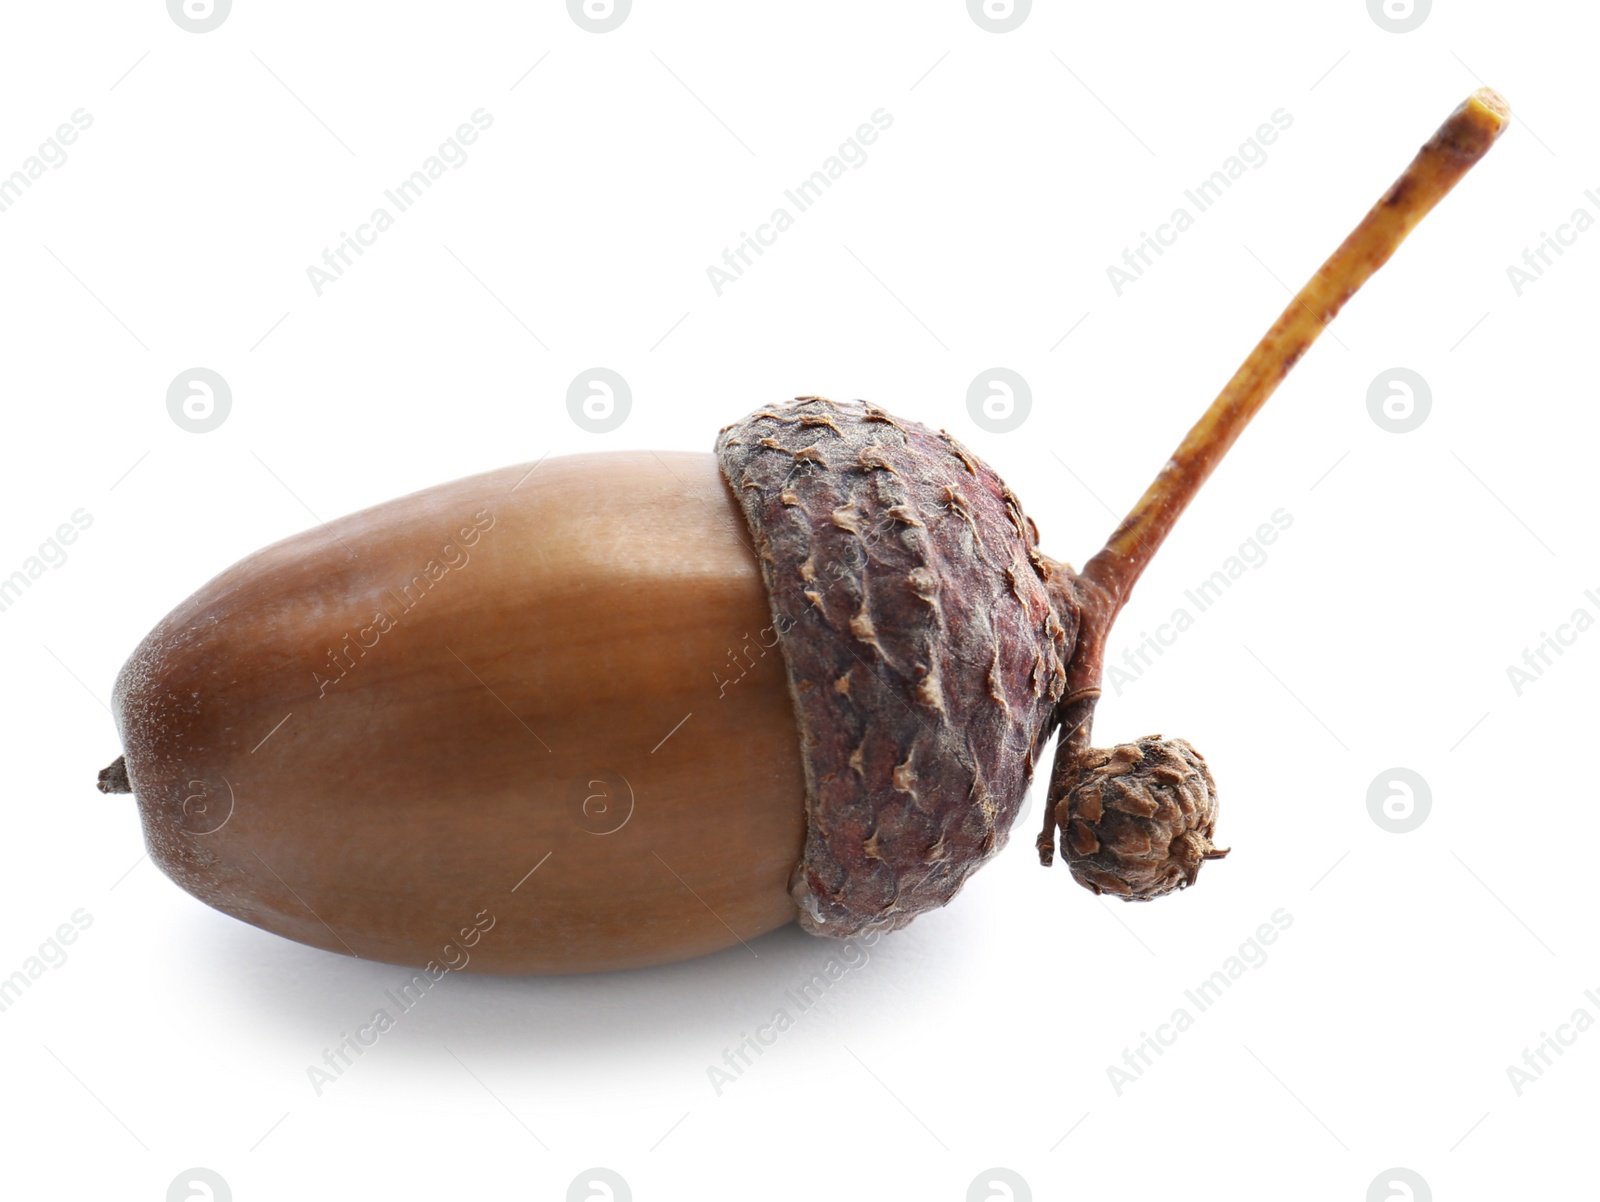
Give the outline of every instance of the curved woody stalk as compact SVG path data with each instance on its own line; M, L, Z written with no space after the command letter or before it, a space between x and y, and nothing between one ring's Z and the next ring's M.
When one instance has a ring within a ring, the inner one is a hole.
M1210 779L1200 759L1197 773L1152 763L1151 739L1103 753L1090 748L1093 713L1100 695L1106 640L1135 583L1198 490L1281 381L1360 286L1385 263L1409 233L1486 152L1509 122L1509 105L1492 89L1482 88L1461 104L1421 149L1414 160L1294 298L1221 391L1099 553L1055 593L1059 611L1071 606L1077 617L1078 638L1069 662L1067 686L1054 714L1060 728L1043 828L1036 841L1042 864L1052 863L1056 828L1061 828L1063 853L1084 885L1138 901L1192 883L1200 860L1227 854L1208 843L1215 816L1214 794L1199 815L1189 815L1169 829L1132 835L1106 830L1079 806L1101 807L1102 784L1151 769L1172 779L1119 801L1123 812L1152 810L1192 787L1210 794ZM1121 841L1135 863L1169 863L1160 888L1111 874L1088 862L1107 838ZM1175 739L1160 757L1189 763L1193 749ZM1161 831L1171 835L1171 849L1159 845Z

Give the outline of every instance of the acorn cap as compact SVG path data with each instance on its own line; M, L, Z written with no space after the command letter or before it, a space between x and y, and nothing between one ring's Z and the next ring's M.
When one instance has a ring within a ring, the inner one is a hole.
M1062 852L1076 880L1096 894L1110 893L1129 901L1145 901L1194 884L1201 862L1229 854L1211 843L1218 811L1214 781L1203 757L1186 741L1154 735L1106 750L1092 748L1082 762L1076 781L1057 806Z
M1045 585L1059 568L1037 553L1035 530L1005 482L954 439L866 404L804 397L756 412L721 432L716 449L724 476L746 517L772 606L795 708L806 787L807 837L789 886L803 927L815 934L846 937L871 928L896 928L949 901L971 872L1002 847L1024 800L1032 768L1051 728L1076 630L1076 613L1058 616Z

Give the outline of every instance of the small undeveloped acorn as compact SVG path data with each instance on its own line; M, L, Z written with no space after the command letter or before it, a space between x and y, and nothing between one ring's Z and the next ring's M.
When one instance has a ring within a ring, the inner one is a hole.
M1065 798L1062 843L1073 878L1096 894L1112 893L1126 900L1147 901L1193 884L1203 861L1225 857L1228 851L1212 844L1217 814L1215 783L1203 758L1187 741L1155 735L1087 755L1081 763L1078 777Z
M866 404L809 397L757 411L722 431L714 454L583 455L488 473L392 501L271 546L223 572L157 625L123 667L113 694L124 754L100 774L101 790L136 794L150 857L181 886L221 911L298 941L367 958L497 972L576 972L654 964L729 947L794 920L826 937L899 927L945 902L1007 840L1038 756L1059 729L1039 854L1050 863L1057 829L1074 876L1091 889L1138 901L1189 885L1214 848L1215 792L1203 760L1183 741L1151 739L1101 752L1088 744L1109 629L1151 556L1237 435L1346 300L1491 144L1509 118L1503 100L1484 89L1463 104L1279 318L1101 551L1076 572L1040 553L1035 527L999 476L951 437Z

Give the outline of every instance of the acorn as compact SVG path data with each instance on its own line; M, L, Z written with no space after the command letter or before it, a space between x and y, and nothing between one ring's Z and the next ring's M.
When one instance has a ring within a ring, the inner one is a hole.
M1211 842L1217 815L1215 783L1203 758L1187 741L1154 735L1107 750L1093 750L1079 761L1077 775L1064 801L1061 845L1074 878L1097 895L1108 892L1128 900L1149 900L1195 883L1202 862L1228 854Z
M1107 635L1145 565L1227 449L1340 307L1489 147L1510 119L1504 100L1485 88L1461 105L1277 320L1099 553L1077 571L1045 555L1020 501L991 468L952 437L869 404L808 397L759 409L720 432L713 454L633 452L571 456L484 473L377 506L277 543L225 570L160 622L127 660L113 691L122 755L99 776L103 792L135 794L150 857L180 886L222 912L307 945L436 972L569 973L659 964L742 944L791 921L826 938L894 929L943 904L1008 840L1038 759L1057 735L1039 856L1048 865L1058 841L1075 879L1095 892L1140 901L1192 885L1202 862L1215 857L1216 790L1204 761L1186 742L1152 737L1104 751L1089 746Z

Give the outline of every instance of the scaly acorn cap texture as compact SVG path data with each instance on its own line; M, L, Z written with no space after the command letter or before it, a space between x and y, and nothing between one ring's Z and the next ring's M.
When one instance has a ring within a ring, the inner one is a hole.
M1108 749L1090 751L1068 796L1057 803L1062 852L1076 880L1096 894L1109 893L1130 901L1145 901L1194 884L1201 862L1229 854L1211 843L1218 812L1215 784L1203 757L1187 741L1154 735Z
M949 901L974 870L1003 846L1024 799L1034 764L1053 726L1078 618L1063 586L1066 569L1038 553L1036 531L1005 482L948 434L893 417L870 404L805 397L757 411L722 431L715 446L722 472L747 521L768 592L795 707L806 786L807 834L790 886L802 926L813 934L844 938L869 929L894 929Z

